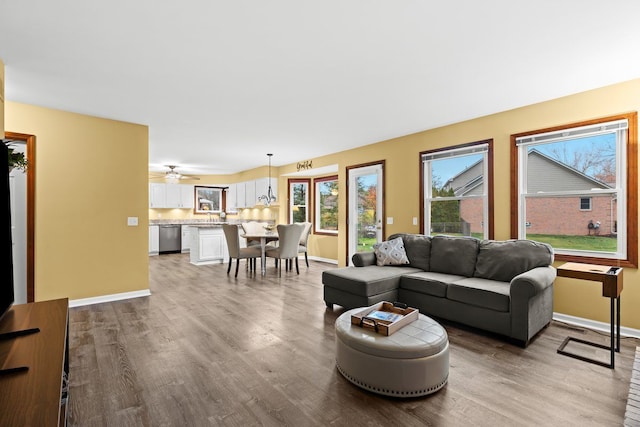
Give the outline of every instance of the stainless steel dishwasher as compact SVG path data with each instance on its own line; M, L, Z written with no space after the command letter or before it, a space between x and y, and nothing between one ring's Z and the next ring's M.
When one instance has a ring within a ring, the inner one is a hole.
M159 254L174 253L181 253L181 225L171 224L164 225L159 225Z

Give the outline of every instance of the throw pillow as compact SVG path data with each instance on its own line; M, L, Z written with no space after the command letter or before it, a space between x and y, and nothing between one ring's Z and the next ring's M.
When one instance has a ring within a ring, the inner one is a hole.
M397 237L401 237L403 240L406 254L409 261L409 266L419 268L425 271L430 271L431 236L415 234L398 233L388 236L390 240Z
M403 241L401 237L390 240L375 244L373 248L376 256L376 262L378 266L391 265L397 265L410 264L406 254Z

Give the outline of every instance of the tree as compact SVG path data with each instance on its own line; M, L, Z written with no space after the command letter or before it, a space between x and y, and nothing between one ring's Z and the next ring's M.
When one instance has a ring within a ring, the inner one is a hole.
M307 209L306 202L307 187L308 187L307 183L294 183L292 187L293 191L292 190L293 205L294 209L292 214L293 222L303 222L307 221L307 214L306 216Z
M334 180L321 183L320 188L320 225L322 229L329 230L338 230L338 180Z
M458 200L448 200L438 201L436 200L431 202L431 224L444 223L460 223L460 207ZM432 189L433 197L451 197L455 195L453 189L449 188L436 188L435 185Z
M616 153L615 140L607 135L603 135L597 138L589 138L579 150L575 148L575 144L561 143L552 144L548 152L550 156L588 176L608 184L615 184L616 172Z

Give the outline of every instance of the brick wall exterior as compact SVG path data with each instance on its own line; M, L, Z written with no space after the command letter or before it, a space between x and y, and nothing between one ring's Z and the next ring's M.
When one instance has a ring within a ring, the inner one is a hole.
M536 234L582 235L589 234L588 224L590 220L601 223L599 229L599 235L608 235L612 234L617 213L617 204L614 202L612 207L612 197L608 196L591 197L592 210L586 211L580 211L580 197L534 198L527 199L526 220L531 225L527 227L527 233ZM596 230L591 230L592 235Z
M588 224L591 219L594 224L599 220L600 224L598 232L602 236L614 234L617 211L617 203L611 203L611 196L591 197L591 210L585 211L580 211L580 197L532 198L527 200L527 212L526 221L530 223L526 233L537 234L582 235L589 234ZM482 199L469 199L460 201L460 213L462 220L471 224L471 233L483 233ZM590 234L594 234L596 230L592 229Z
M471 224L471 233L484 233L483 222L483 200L480 198L475 198L473 199L464 199L460 201L460 215L462 220Z

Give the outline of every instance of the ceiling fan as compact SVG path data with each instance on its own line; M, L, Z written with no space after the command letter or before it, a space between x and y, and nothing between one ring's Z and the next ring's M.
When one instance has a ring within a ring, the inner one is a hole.
M165 165L169 170L163 173L151 173L149 178L164 178L168 182L177 182L182 179L199 180L200 178L196 176L188 175L183 174L175 170L178 167L175 165Z

